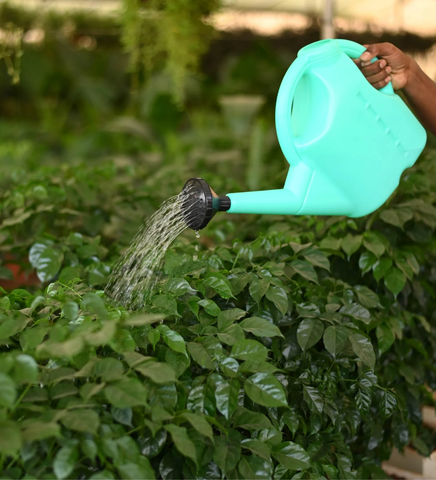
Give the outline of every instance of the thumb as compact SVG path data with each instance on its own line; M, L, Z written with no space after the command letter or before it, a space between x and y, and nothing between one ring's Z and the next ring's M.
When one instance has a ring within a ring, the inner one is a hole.
M377 44L367 45L367 50L359 57L363 61L368 61L372 59L377 56L381 58L388 55L392 53L392 45L388 43L381 43Z

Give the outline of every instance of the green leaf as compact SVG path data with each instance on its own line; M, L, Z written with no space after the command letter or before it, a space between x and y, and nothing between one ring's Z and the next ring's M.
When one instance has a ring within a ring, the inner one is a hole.
M238 396L240 388L239 381L235 379L231 379L230 381L225 382L218 385L215 390L215 394L216 404L219 411L223 414L226 419L229 419L232 415L236 408L238 403Z
M385 276L384 283L388 290L393 293L395 297L402 291L406 283L406 278L401 270L393 266Z
M172 293L174 297L181 296L188 292L196 292L190 285L186 279L174 277L169 279L165 285L164 290L166 292Z
M322 268L330 272L330 263L325 253L317 248L309 248L304 251L303 257L314 266Z
M360 247L362 243L362 239L363 239L362 235L352 235L349 233L342 239L341 246L342 248L349 258L350 258L352 254L359 250Z
M157 307L160 311L161 309L165 315L170 316L174 316L178 317L180 316L177 309L177 304L176 300L169 295L159 295L153 298L153 305Z
M213 441L213 431L210 425L204 416L193 413L188 412L184 412L179 416L185 419L200 433L205 436L209 438Z
M195 445L189 437L187 431L185 427L181 427L171 424L167 424L169 425L165 425L165 429L170 433L175 446L180 453L185 456L193 460L195 464L197 464L196 451Z
M238 431L229 428L228 432L228 436L222 435L216 437L216 446L213 458L214 462L218 465L224 475L235 468L240 459L241 453L241 437Z
M176 375L174 369L169 365L167 363L151 361L147 361L134 367L135 370L139 372L143 375L147 377L152 379L156 383L161 383L176 382Z
M68 478L73 471L78 457L78 451L76 443L71 443L66 445L59 450L56 455L53 462L53 470L55 474L57 479L63 479Z
M156 328L160 333L165 343L173 350L177 352L182 353L188 356L186 349L185 342L182 336L165 325L160 325Z
M249 332L257 336L262 337L271 337L278 336L283 337L278 327L270 322L262 318L256 317L252 317L242 321L239 325L244 331Z
M107 320L108 318L106 307L103 300L99 296L94 293L86 293L83 298L82 303L85 310L89 310L94 313L102 320Z
M194 361L198 363L201 367L212 370L215 368L213 361L209 354L202 344L191 342L187 344L188 350L190 354Z
M212 288L223 298L227 299L229 298L233 298L233 296L230 282L225 276L219 273L210 273L206 275L204 281L204 285Z
M264 361L247 360L239 366L238 371L242 373L248 372L257 373L273 373L280 370L272 364Z
M0 420L0 454L7 456L13 456L21 449L22 445L22 441L21 432L18 424L12 421L6 420Z
M79 312L79 307L77 303L72 301L71 301L64 303L62 310L64 315L66 319L72 322L76 320L78 316Z
M348 338L348 331L345 327L339 326L330 326L325 330L323 339L325 347L329 353L330 353L336 358L337 355L341 353L345 346Z
M362 285L358 285L354 288L358 298L360 304L368 308L376 308L379 304L379 300L378 295L367 287Z
M371 320L371 316L369 311L365 308L360 305L355 303L351 303L343 306L339 312L344 315L350 316L365 323L365 324L369 324Z
M126 320L124 323L125 326L141 326L148 325L159 322L165 318L165 314L142 314L138 315L135 315Z
M284 412L281 418L281 419L288 427L292 434L295 435L295 434L298 429L299 423L300 423L298 415L296 414L294 410L289 409Z
M124 408L139 405L145 405L146 401L147 391L145 387L137 379L131 378L126 378L111 385L104 388L104 392L108 401L117 408Z
M265 346L258 342L254 340L248 340L244 339L239 341L233 345L231 352L232 357L236 358L240 360L251 360L264 361L268 354L268 350Z
M156 345L159 341L161 337L160 333L158 330L154 329L150 329L147 336L149 340L153 347L153 350L155 350Z
M121 361L111 357L99 359L94 365L93 370L94 375L101 378L103 382L114 380L121 378L124 373L124 367Z
M290 470L304 470L308 469L311 465L310 457L304 449L299 445L295 443L288 441L272 447L271 452L272 456L284 467Z
M380 410L383 418L387 418L392 415L397 405L397 401L395 396L390 392L386 390L383 390L382 395L380 401Z
M359 267L362 271L362 274L364 274L371 270L372 266L373 267L377 260L377 257L372 253L367 251L363 253L362 253L359 259Z
M32 421L27 424L23 427L22 432L23 439L29 442L46 439L44 438L56 437L60 435L60 426L56 423L48 423L40 421Z
M393 344L395 339L394 334L389 326L383 323L378 325L376 331L376 337L377 335L379 354L381 355L387 351Z
M20 354L15 357L13 370L12 375L16 383L35 383L38 379L39 373L38 364L32 356L25 354Z
M116 466L121 478L128 480L136 480L140 479L155 480L155 474L154 470L151 465L149 459L143 456L139 456L134 462L126 462Z
M277 379L274 375L267 373L258 373L251 376L245 380L244 387L246 393L251 400L260 405L271 407L286 406L288 405L285 392L284 392L282 384Z
M87 432L91 433L95 435L100 424L100 420L98 414L93 410L86 410L82 409L69 412L64 416L62 418L62 423L68 428L75 431L83 432Z
M31 248L29 252L29 260L32 266L36 269L38 277L42 282L46 282L54 278L61 268L64 256L62 252L52 247L51 245L43 243L35 243Z
M269 419L263 414L258 412L254 412L243 408L238 408L238 409L233 418L233 424L235 428L242 428L242 429L259 431L265 429L272 428L272 425Z
M208 299L203 299L198 302L199 305L203 307L208 314L212 316L218 316L221 310L220 309L216 303L212 300Z
M325 249L334 250L338 251L340 248L342 239L340 238L335 238L331 236L327 236L329 237L324 237L320 243L320 247Z
M304 385L303 388L303 397L307 404L308 404L311 411L317 414L322 414L323 408L323 399L320 393L316 388Z
M385 258L380 258L373 266L373 275L375 279L377 282L382 278L384 277L391 267L392 265L392 260L389 258L383 257Z
M115 478L113 473L107 470L103 470L94 474L90 477L89 476L90 480L114 480ZM148 478L152 478L154 477L150 477Z
M130 407L124 408L120 408L112 407L111 409L111 413L114 420L124 425L126 425L132 427L132 414L133 416L132 410Z
M10 408L14 405L16 397L16 389L15 384L9 376L5 374L0 372L0 406Z
M270 449L267 444L259 440L246 438L240 443L242 447L249 450L258 456L266 460L270 461Z
M297 339L298 343L304 352L316 344L321 338L323 334L324 328L323 322L317 319L305 318L299 325L297 331Z
M284 315L287 313L289 307L288 298L286 291L283 288L273 285L269 287L266 293L267 299L273 302L280 312Z
M373 347L369 339L361 334L352 333L349 337L353 350L355 353L363 363L372 369L374 369L375 365L375 355Z
M260 279L256 277L251 281L249 289L250 294L255 301L259 304L264 295L266 294L268 289L269 289L270 283L267 279Z
M271 461L263 459L255 455L251 455L249 456L242 456L238 465L238 470L242 477L242 478L255 480L256 479L269 480L272 478L273 470L273 465Z
M196 413L202 413L211 416L215 415L215 399L213 390L207 385L199 385L191 389L189 393L187 403L187 408L192 411Z
M217 335L220 341L228 345L234 345L239 341L245 339L245 335L243 330L239 324L232 324L221 330Z
M386 247L381 236L378 232L366 231L363 238L363 243L366 249L373 253L377 258L381 256L385 251Z
M403 229L405 223L413 218L413 214L412 210L406 207L394 209L386 209L381 212L380 217L384 222L397 227Z
M233 322L247 315L247 312L243 310L236 308L225 310L220 312L217 318L217 322L218 328L221 331L227 327L233 324Z
M304 278L315 283L318 283L318 277L316 272L310 263L306 261L297 259L298 260L293 260L289 265L294 269L296 273L300 275Z
M19 314L19 316L7 320L0 324L0 339L5 339L13 336L25 329L29 322L29 318L23 315Z

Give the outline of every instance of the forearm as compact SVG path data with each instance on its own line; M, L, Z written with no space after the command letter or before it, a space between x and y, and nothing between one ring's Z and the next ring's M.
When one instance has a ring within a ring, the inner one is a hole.
M410 76L406 85L403 90L408 100L416 115L423 125L434 135L436 135L436 83L431 80L421 69L415 61L413 61L410 71Z

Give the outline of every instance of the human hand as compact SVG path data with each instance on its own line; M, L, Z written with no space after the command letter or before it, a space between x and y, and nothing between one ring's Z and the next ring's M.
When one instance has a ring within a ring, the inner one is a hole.
M383 87L392 80L392 85L395 90L402 89L407 87L412 71L416 64L412 58L405 54L399 49L390 43L381 43L370 45L364 45L367 50L361 55L359 59L353 59L371 85L378 89ZM370 62L374 57L378 57L377 61L373 63Z

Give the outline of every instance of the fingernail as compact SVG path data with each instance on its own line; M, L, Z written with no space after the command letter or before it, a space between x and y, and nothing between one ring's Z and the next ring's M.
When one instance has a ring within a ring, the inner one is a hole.
M387 62L385 60L381 60L380 63L380 67L383 68L386 66Z
M389 66L387 67L386 68L386 73L388 73L388 74L392 72L392 68Z
M391 81L391 77L389 76L387 76L385 80L386 83L389 83Z
M363 67L365 67L371 65L371 62L370 61L364 62L362 60L361 65Z
M369 60L371 56L369 52L365 52L359 57L363 60Z

